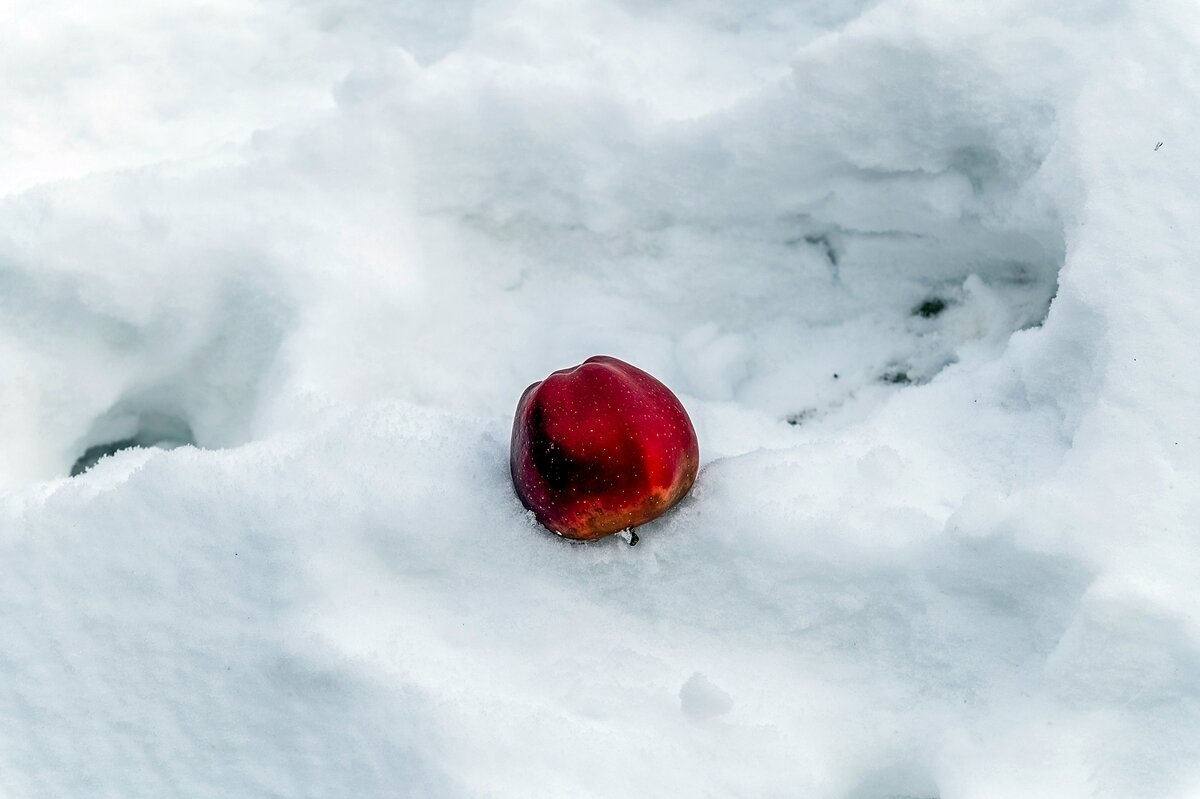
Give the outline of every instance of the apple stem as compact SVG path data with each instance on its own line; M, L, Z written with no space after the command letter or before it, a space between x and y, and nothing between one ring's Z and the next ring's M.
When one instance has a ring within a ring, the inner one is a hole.
M634 530L630 530L630 537L629 544L631 547L637 545L640 539L638 535Z

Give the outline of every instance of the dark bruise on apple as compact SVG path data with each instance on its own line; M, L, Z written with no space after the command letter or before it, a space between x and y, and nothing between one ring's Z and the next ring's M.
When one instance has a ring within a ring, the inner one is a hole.
M526 389L518 404L512 433L510 467L517 496L545 527L566 538L591 541L653 520L681 500L694 483L700 461L695 429L678 398L655 377L621 360L606 356L595 356L572 368L560 370Z

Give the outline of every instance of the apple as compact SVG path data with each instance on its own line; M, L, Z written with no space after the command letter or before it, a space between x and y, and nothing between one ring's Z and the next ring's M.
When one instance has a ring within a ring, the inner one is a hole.
M517 406L511 438L510 467L516 495L546 528L569 539L594 540L650 522L683 499L695 480L699 463L698 439L690 419L676 395L653 376L621 360L607 356L595 356L574 367L557 371L526 389Z

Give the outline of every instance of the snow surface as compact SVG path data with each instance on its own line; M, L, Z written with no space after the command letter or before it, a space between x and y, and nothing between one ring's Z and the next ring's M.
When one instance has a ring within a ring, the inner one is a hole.
M7 797L762 796L833 797L1192 797L1200 795L1200 271L1200 7L1193 0L959 3L924 0L402 0L109 0L87 4L9 0L0 14L0 658L0 795ZM674 513L640 530L641 544L570 545L540 530L513 496L506 467L510 413L526 384L600 352L637 363L678 391L700 431L703 467L694 492ZM88 449L130 440L167 446L123 450L73 479L67 475Z

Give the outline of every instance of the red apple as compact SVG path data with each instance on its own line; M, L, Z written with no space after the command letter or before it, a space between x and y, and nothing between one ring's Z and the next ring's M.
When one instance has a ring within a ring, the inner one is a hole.
M544 526L563 537L580 540L593 540L652 521L680 501L694 483L700 459L695 429L680 401L666 386L646 372L613 357L595 356L572 368L556 371L544 380L527 387L518 404L512 430L510 464L516 494Z

